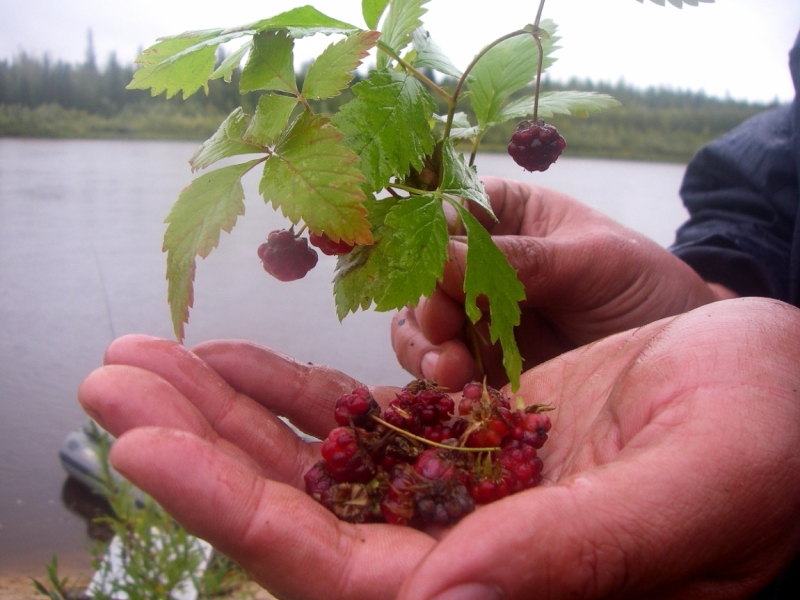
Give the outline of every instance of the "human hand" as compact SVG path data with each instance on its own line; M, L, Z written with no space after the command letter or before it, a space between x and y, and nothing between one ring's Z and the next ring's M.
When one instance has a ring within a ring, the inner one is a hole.
M302 492L302 475L318 458L317 446L301 442L273 414L284 414L304 430L321 438L333 427L332 402L358 384L338 372L296 363L263 348L239 342L211 342L195 348L196 356L174 343L142 337L122 338L109 348L105 366L88 376L78 396L89 414L118 438L112 449L111 462L124 475L153 496L182 524L236 560L260 583L281 597L425 600L580 598L747 598L771 580L800 549L800 401L799 311L786 305L760 298L720 303L598 341L557 358L523 374L520 393L527 403L553 403L551 438L539 453L545 464L545 484L478 509L447 532L376 524L356 525L340 522ZM373 392L384 404L395 391L376 387Z
M493 222L481 208L472 208L516 271L527 293L516 335L526 369L586 343L733 295L721 287L705 283L691 268L656 243L557 191L499 178L482 179L499 221ZM429 299L421 299L418 307L401 310L393 321L391 334L394 349L401 365L416 376L431 379L447 389L460 390L466 382L486 376L489 383L497 388L507 382L499 346L481 345L481 372L474 357L465 314L463 288L466 246L462 240L452 241L443 281ZM488 340L486 322L477 325L479 335Z

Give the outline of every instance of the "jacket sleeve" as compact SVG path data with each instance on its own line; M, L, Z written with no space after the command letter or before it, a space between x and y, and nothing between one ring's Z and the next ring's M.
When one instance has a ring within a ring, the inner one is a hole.
M788 301L790 264L796 216L800 195L794 151L793 106L786 106L761 113L699 151L688 166L681 189L681 196L690 215L689 219L677 232L671 251L687 263L707 281L722 284L742 295L771 297Z

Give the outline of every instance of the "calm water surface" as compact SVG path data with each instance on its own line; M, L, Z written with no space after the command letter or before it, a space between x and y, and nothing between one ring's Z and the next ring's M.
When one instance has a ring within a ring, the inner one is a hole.
M164 218L181 189L192 180L187 161L197 147L195 143L119 141L57 141L0 139L0 458L0 575L25 574L41 577L53 553L67 567L89 570L89 524L84 490L66 477L56 455L65 434L85 421L74 397L82 377L101 364L103 350L114 337L133 332L171 337L161 241ZM218 249L198 265L194 306L187 332L187 345L214 338L244 338L270 346L302 360L331 365L369 383L403 385L410 377L395 364L388 333L391 315L369 312L352 315L339 324L331 293L334 259L321 256L320 265L301 281L283 285L262 272L255 250L269 231L287 223L259 199L256 178L245 180L247 214L239 220L233 235L223 235ZM544 174L527 174L504 155L483 155L477 160L481 173L525 180L560 189L666 246L686 214L677 196L683 165L561 158L556 166Z

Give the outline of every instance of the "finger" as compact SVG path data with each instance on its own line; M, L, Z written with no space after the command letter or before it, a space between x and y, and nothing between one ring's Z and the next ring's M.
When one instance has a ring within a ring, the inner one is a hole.
M302 441L286 424L254 400L236 391L205 362L181 345L171 341L142 335L133 335L120 338L109 346L105 358L107 366L126 365L151 374L131 382L110 381L104 390L104 397L125 397L124 408L132 420L143 411L136 406L149 394L149 386L158 376L176 391L168 396L174 399L179 395L203 417L213 432L240 449L258 463L267 475L302 487L302 474L318 457L315 450ZM153 408L153 414L161 418L161 406ZM135 425L162 424L146 420ZM136 383L122 388L124 383ZM155 397L148 405L158 401ZM163 385L157 388L164 391Z
M414 312L421 332L432 344L439 345L446 341L457 339L461 336L466 319L463 304L454 301L450 296L446 294L437 286L429 298L422 298Z
M403 309L394 317L392 325L392 344L401 366L415 377L435 381L439 386L454 391L462 389L465 384L479 376L477 364L467 347L459 340L449 340L439 344L432 344L422 332L416 319L415 312L411 309Z
M301 430L315 437L324 438L336 425L333 415L334 403L343 395L364 384L338 371L325 366L302 363L273 350L249 342L234 340L216 340L202 343L193 348L193 352L238 392L255 400L258 404L276 414L286 417ZM379 401L382 396L388 396L389 392L376 387L373 391Z
M394 598L403 579L434 542L429 536L410 528L381 525L352 525L340 522L329 512L300 491L259 477L258 473L237 462L200 439L184 432L154 428L142 428L126 433L112 447L111 459L114 467L137 486L148 493L190 532L208 541L244 568L250 576L279 597L309 600L336 598L375 600Z

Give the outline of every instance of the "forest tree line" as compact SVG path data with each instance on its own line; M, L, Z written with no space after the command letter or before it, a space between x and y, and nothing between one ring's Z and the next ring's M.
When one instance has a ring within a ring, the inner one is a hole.
M136 66L120 64L113 53L101 67L96 60L90 44L83 64L74 64L20 53L11 59L0 61L0 136L44 137L205 139L213 133L223 118L239 105L250 114L258 101L258 93L238 93L238 71L234 73L233 82L210 81L208 95L201 91L184 100L178 96L168 100L162 95L153 99L148 90L127 90ZM621 102L622 106L583 118L556 116L551 121L568 141L566 155L611 157L656 160L686 161L704 144L728 131L750 117L777 104L756 104L712 97L697 92L660 88L638 89L622 82L614 84L579 80L556 82L544 77L542 91L571 89L609 94ZM500 150L506 146L515 125L511 121L488 132L482 143L483 149ZM322 113L330 113L353 96L348 90L341 95L318 104L315 109Z

